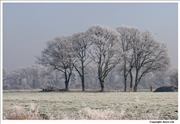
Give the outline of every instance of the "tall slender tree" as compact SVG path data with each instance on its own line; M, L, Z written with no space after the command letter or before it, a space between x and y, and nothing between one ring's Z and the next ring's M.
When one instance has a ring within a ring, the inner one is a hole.
M73 66L75 62L75 53L72 40L73 41L71 36L60 36L51 41L47 42L47 48L45 48L42 52L40 57L37 57L37 63L43 65L52 69L53 70L57 70L64 73L65 79L65 88L67 92L69 89L69 84L70 78L72 74L73 68Z
M168 55L168 51L166 45L157 41L153 36L151 32L146 30L146 31L143 32L142 31L140 40L137 40L133 41L132 45L133 49L134 57L135 78L135 82L134 89L135 93L137 91L137 87L142 77L151 72L160 71L166 71L168 68L170 64L170 59Z
M92 43L92 48L90 52L91 58L95 63L97 65L98 73L98 78L100 83L101 89L100 91L104 92L104 83L105 79L110 71L119 63L121 56L122 51L118 44L120 39L119 40L119 35L116 31L105 26L100 25L96 25L89 28L87 32L86 32L89 37L89 39Z
M74 62L74 67L75 69L78 73L81 79L82 87L82 91L85 91L85 69L88 64L93 60L89 59L88 51L88 47L89 48L91 44L87 38L87 37L84 32L79 32L81 33L77 33L73 35L73 44L75 48L76 55L76 59L77 57L75 64Z
M124 26L121 26L117 28L116 29L118 33L119 31L119 36L121 40L120 41L120 45L124 53L123 60L123 62L122 69L119 69L123 71L124 81L124 93L126 90L127 85L126 87L127 79L128 75L130 74L130 89L132 89L132 83L133 79L132 72L131 72L134 65L133 53L132 49L132 45L131 45L133 41L139 40L139 38L140 30L138 28L134 27L127 26L123 25Z

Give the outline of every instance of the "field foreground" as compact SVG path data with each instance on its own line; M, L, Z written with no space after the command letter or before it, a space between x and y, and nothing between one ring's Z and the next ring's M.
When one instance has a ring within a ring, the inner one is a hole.
M97 92L47 92L3 92L3 119L10 119L14 120L19 119L37 120L41 119L60 120L64 119L67 120L178 120L178 92L164 93L142 92L133 93L113 92L107 92L103 93Z

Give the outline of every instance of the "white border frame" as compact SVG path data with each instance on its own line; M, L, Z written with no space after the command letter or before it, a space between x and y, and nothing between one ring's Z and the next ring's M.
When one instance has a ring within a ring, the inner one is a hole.
M167 1L159 1L154 0L148 1L143 1L145 0L139 1L134 0L128 1L121 1L117 0L109 1L98 1L94 0L90 1L75 1L77 0L71 1L57 1L55 0L51 1L47 0L41 1L32 0L26 1L17 1L1 0L0 3L0 9L1 7L0 14L0 22L1 27L0 32L0 37L1 41L0 46L0 54L1 60L0 64L1 72L0 70L1 81L1 85L0 83L1 89L1 106L0 104L1 110L1 114L0 112L1 118L1 124L12 124L10 123L19 124L30 124L34 123L41 124L39 123L47 124L51 123L49 124L70 123L80 124L89 123L106 123L115 124L124 123L141 124L150 123L150 120L112 120L91 120L80 120L76 121L72 120L39 120L35 121L27 120L16 120L18 121L3 120L3 111L2 107L3 93L3 81L2 83L3 75L3 4L6 3L178 3L178 21L179 22L180 12L179 5L179 0ZM179 122L179 113L178 116L178 120L173 120L175 124L178 124ZM180 28L179 23L178 23L178 42L179 40L179 30ZM178 69L179 67L179 54L180 50L178 49ZM158 122L159 121L163 124L163 120L156 120L154 120ZM178 104L179 102L179 91L178 93ZM180 44L179 46L180 43L178 43L178 48L179 48ZM178 105L178 109L179 111L179 107ZM179 74L178 77L179 79Z

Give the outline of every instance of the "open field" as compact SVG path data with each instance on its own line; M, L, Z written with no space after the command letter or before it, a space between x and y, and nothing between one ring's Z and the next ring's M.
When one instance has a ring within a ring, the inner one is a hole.
M15 115L22 110L25 114L23 115L31 115L31 118L26 117L18 119L42 119L61 120L61 119L72 120L78 119L79 120L83 119L84 120L107 120L105 119L112 120L178 120L178 92L164 93L142 92L133 93L127 92L126 93L122 92L103 92L105 93L97 92L38 92L3 92L3 119L17 119L12 117L14 112ZM32 117L32 115L38 117Z

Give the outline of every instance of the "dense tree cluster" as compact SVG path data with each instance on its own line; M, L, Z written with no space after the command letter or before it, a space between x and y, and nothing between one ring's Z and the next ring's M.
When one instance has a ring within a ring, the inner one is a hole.
M115 29L112 29L106 26L97 25L90 27L87 31L76 33L71 36L59 36L52 40L47 42L47 46L42 52L40 56L37 56L37 60L36 63L39 64L30 68L29 67L20 69L7 73L6 70L3 70L3 85L5 89L11 88L18 88L10 86L17 86L26 85L26 88L39 88L48 85L53 85L57 86L62 87L62 81L64 81L64 86L66 90L69 90L69 85L73 88L77 88L82 87L82 91L86 89L100 89L100 91L105 91L105 83L106 85L106 89L122 89L122 86L125 92L128 86L132 90L137 91L137 86L143 87L143 85L147 88L150 84L154 86L159 85L157 80L161 79L156 79L156 75L161 74L169 69L170 61L168 54L166 45L162 43L157 41L153 36L151 32L147 30L143 31L135 27L121 26ZM170 78L164 84L168 82L173 80L175 82L176 79L172 76L167 76ZM149 76L153 76L154 82L150 79L148 80L151 82L146 81Z
M5 70L7 69L3 69L3 89L6 90L11 90L16 89L20 90L23 89L27 90L34 89L46 88L48 86L54 86L61 89L65 88L64 83L65 79L64 78L64 74L61 72L55 71L51 71L51 72L46 68L42 66L36 65L20 68L10 71ZM141 80L139 86L138 84L138 89L149 89L149 84L153 88L157 88L163 86L167 86L174 85L172 81L171 80L171 76L174 74L173 71L178 69L174 69L166 72L158 72L150 73L143 78ZM117 67L111 71L107 77L105 87L106 85L106 90L119 90L123 91L124 87L123 71L119 71L119 67ZM91 66L87 66L85 72L85 76L86 78L85 83L85 87L83 87L87 90L91 90L98 91L100 87L98 78L97 73L94 73L98 70L95 67ZM81 89L82 87L81 79L79 75L76 71L73 71L69 84L69 88L72 89ZM131 88L130 87L130 78L127 78L127 89ZM37 77L33 76L34 72L38 72L39 75Z
M48 85L48 79L47 77L46 82L44 78L43 78L46 74L45 68L38 65L35 65L31 67L24 67L13 70L11 72L7 72L7 70L3 69L3 88L4 90L13 89L34 89L39 88L44 85L44 86Z

